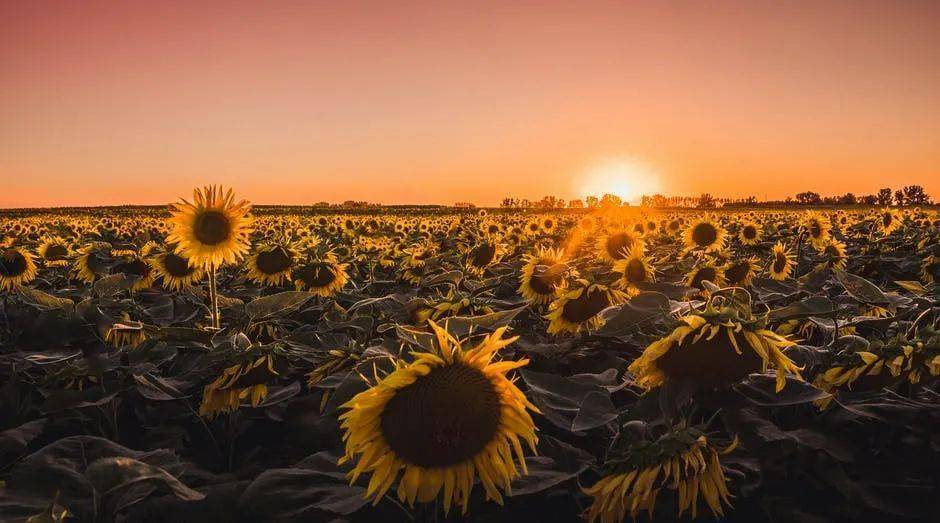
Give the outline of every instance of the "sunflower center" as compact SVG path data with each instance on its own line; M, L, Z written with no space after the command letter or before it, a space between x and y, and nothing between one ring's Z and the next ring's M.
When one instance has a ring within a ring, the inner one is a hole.
M194 234L197 240L202 243L208 245L216 245L223 242L228 239L231 232L231 225L229 219L221 211L209 210L200 214L197 218L194 230Z
M25 256L21 253L15 250L9 250L0 257L0 276L7 277L14 277L19 276L26 272L27 268L27 262Z
M564 268L562 264L557 264L540 271L537 267L530 279L529 284L533 291L538 294L547 295L553 293L557 284L563 276L564 272Z
M715 269L711 267L705 267L698 270L695 274L691 281L691 285L696 288L702 289L702 282L706 280L713 282L715 282L717 275L717 273Z
M646 281L647 277L646 269L642 261L638 259L631 259L626 266L625 275L628 281L632 283L637 283Z
M757 233L756 228L752 226L746 226L743 230L743 235L746 239L750 240L755 238Z
M495 256L496 252L496 248L495 244L485 243L478 246L471 251L470 262L475 267L481 268L485 267L491 263Z
M813 221L810 226L810 232L813 238L819 238L822 234L822 227L818 221Z
M594 290L582 292L581 296L565 303L561 317L570 322L579 324L592 318L611 304L607 292L599 289L592 289Z
M625 233L620 233L609 236L606 242L606 249L609 256L613 259L622 259L626 257L626 252L633 246L634 242L633 237Z
M332 283L335 279L336 275L332 268L327 263L316 263L307 266L300 270L298 276L309 288L319 288L324 287Z
M718 237L718 232L716 228L709 223L699 223L693 228L692 235L692 239L699 247L706 247L714 244Z
M492 383L479 369L460 363L435 368L410 385L398 390L383 411L380 423L382 435L389 446L402 460L418 466L433 468L451 466L473 458L492 441L499 427L501 406L498 392Z
M747 277L750 271L750 264L744 260L743 262L738 262L733 264L725 270L725 275L728 281L732 285L740 283Z
M692 384L701 389L711 389L724 388L741 380L751 373L760 371L762 367L762 360L749 346L745 338L739 333L734 333L736 344L742 349L742 355L737 353L728 338L726 332L722 332L710 340L703 337L695 343L690 343L694 336L687 336L682 344L673 347L667 353L657 360L656 364L669 380ZM721 330L727 331L726 327Z
M890 226L893 221L893 216L889 213L883 213L882 218L882 222L885 227Z
M65 258L67 256L68 252L67 248L63 245L59 244L53 244L49 245L45 251L45 259L50 260L57 260Z
M189 266L188 261L181 256L171 253L167 253L163 259L163 267L168 274L173 277L180 278L191 275L195 269Z
M256 266L259 271L267 275L278 274L290 269L292 261L285 249L280 246L272 250L260 252L257 256L256 261Z
M774 264L772 268L774 273L781 273L785 269L787 262L787 258L785 254L781 252L775 254Z

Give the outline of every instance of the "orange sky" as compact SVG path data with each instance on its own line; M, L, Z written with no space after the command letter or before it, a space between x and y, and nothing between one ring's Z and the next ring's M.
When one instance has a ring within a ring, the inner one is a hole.
M461 199L492 205L505 195L534 198L549 194L572 198L584 191L584 172L606 158L638 159L657 172L664 193L781 197L803 190L865 193L917 182L940 200L940 1L651 2L384 2L0 1L0 207L168 202L189 193L194 185L223 182L257 203L305 203L359 199L388 203L451 203Z

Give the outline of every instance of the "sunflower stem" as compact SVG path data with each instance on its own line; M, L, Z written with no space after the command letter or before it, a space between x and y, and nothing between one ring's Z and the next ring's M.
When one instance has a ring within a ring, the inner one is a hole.
M218 306L217 272L216 266L210 264L208 272L209 276L209 302L211 327L216 330L220 329L220 316Z

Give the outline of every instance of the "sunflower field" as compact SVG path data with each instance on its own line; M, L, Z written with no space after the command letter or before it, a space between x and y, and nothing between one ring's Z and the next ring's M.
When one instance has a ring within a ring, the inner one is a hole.
M0 521L57 522L594 521L937 521L940 516L940 220L936 209L664 210L616 208L566 211L385 208L361 210L253 207L227 190L208 186L169 208L0 212Z

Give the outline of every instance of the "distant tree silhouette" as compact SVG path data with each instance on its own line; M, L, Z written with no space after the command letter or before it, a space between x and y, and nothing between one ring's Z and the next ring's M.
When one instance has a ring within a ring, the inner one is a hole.
M819 194L815 192L810 191L807 191L796 194L796 200L799 204L806 205L812 205L821 203L821 198Z
M909 186L905 186L902 191L904 196L905 203L908 205L925 205L931 203L931 199L922 186L918 185L911 185Z
M715 200L710 193L703 193L698 197L697 207L702 208L714 208L716 205Z
M877 194L877 201L878 205L885 206L890 206L892 199L892 192L890 188L881 188Z

